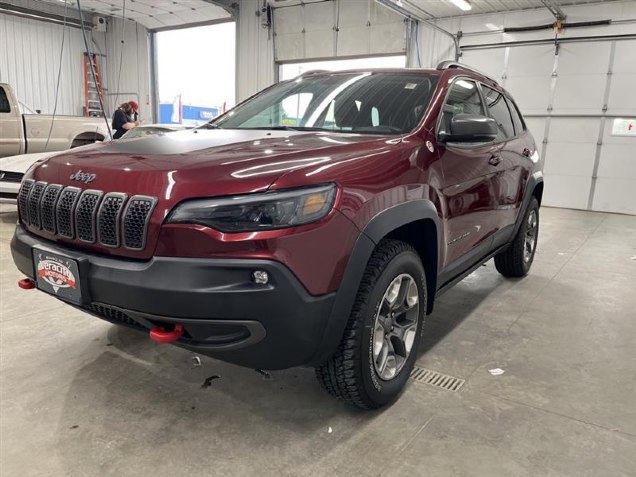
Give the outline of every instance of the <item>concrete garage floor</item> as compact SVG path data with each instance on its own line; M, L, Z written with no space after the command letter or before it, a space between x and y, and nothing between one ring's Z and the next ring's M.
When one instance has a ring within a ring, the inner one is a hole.
M345 406L322 393L309 368L272 373L269 379L252 371L203 357L201 367L193 367L193 353L149 341L144 335L94 319L36 291L20 291L8 247L16 215L5 205L0 210L1 318L1 430L0 475L5 476L174 476L178 475L401 476L439 475L522 476L636 476L636 217L543 208L539 247L531 275L522 281L507 280L498 275L491 261L442 297L429 321L418 365L468 380L457 393L412 381L399 401L384 411L368 413ZM493 377L487 370L499 367L506 373ZM221 376L206 387L201 386L210 376Z

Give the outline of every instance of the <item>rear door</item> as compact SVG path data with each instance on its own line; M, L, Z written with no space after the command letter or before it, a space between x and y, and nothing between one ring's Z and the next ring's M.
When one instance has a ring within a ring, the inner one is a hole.
M8 95L3 86L0 86L0 157L10 156L24 153L23 146L23 129L20 111L16 107L12 107Z
M489 251L493 235L500 224L495 213L498 206L498 192L501 173L499 167L501 144L484 143L474 143L458 145L438 143L441 163L444 176L442 191L446 216L445 232L446 248L445 267L451 266L447 273L451 274L454 268L462 269L472 260L476 261ZM477 83L471 79L461 78L455 80L451 86L439 120L438 133L448 131L452 117L460 113L468 113L486 116L485 106L482 101Z
M503 92L482 84L481 86L488 114L497 122L498 134L495 142L500 144L500 163L496 166L499 174L498 180L493 183L498 204L497 218L498 222L497 229L502 230L513 225L516 219L521 204L524 187L529 173L530 162L528 158L532 152L528 143L522 121L513 105ZM508 237L503 233L500 237L504 243Z

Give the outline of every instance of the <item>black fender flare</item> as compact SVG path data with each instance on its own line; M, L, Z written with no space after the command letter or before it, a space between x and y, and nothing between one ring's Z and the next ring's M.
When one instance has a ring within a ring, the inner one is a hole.
M513 232L510 239L512 241L516 236L521 226L524 217L532 199L535 195L535 191L538 186L544 182L543 177L543 172L539 170L530 175L527 182L521 207L515 223Z
M318 350L311 360L310 365L318 365L324 362L335 352L342 337L358 291L360 283L368 262L377 244L391 232L405 225L428 218L434 223L437 236L437 244L439 248L441 229L439 225L439 215L433 202L427 199L417 199L407 202L398 204L382 211L371 219L359 235L348 261L329 317L326 324L322 340ZM435 290L428 290L429 298L435 295ZM435 275L433 282L435 285L437 277Z

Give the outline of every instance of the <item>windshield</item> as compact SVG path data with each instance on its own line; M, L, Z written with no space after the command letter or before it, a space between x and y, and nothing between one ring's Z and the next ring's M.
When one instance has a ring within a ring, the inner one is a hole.
M419 73L343 73L302 77L294 80L278 84L203 127L235 129L273 129L314 130L368 134L401 134L411 131L419 122L427 107L437 82L437 77Z

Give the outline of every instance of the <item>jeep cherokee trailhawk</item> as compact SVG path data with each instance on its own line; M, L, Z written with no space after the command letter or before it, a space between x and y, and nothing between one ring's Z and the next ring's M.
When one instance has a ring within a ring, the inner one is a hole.
M395 398L406 383L417 356L425 313L432 313L435 297L492 257L503 275L518 278L528 273L536 249L543 184L542 165L533 140L513 99L494 80L462 65L445 61L435 70L362 70L338 72L312 72L267 88L203 127L156 136L111 142L56 156L34 165L26 174L18 196L19 220L12 243L13 261L27 277L19 283L22 288L37 288L102 319L149 333L150 338L244 366L267 369L313 366L323 387L332 395L365 408L378 408Z

